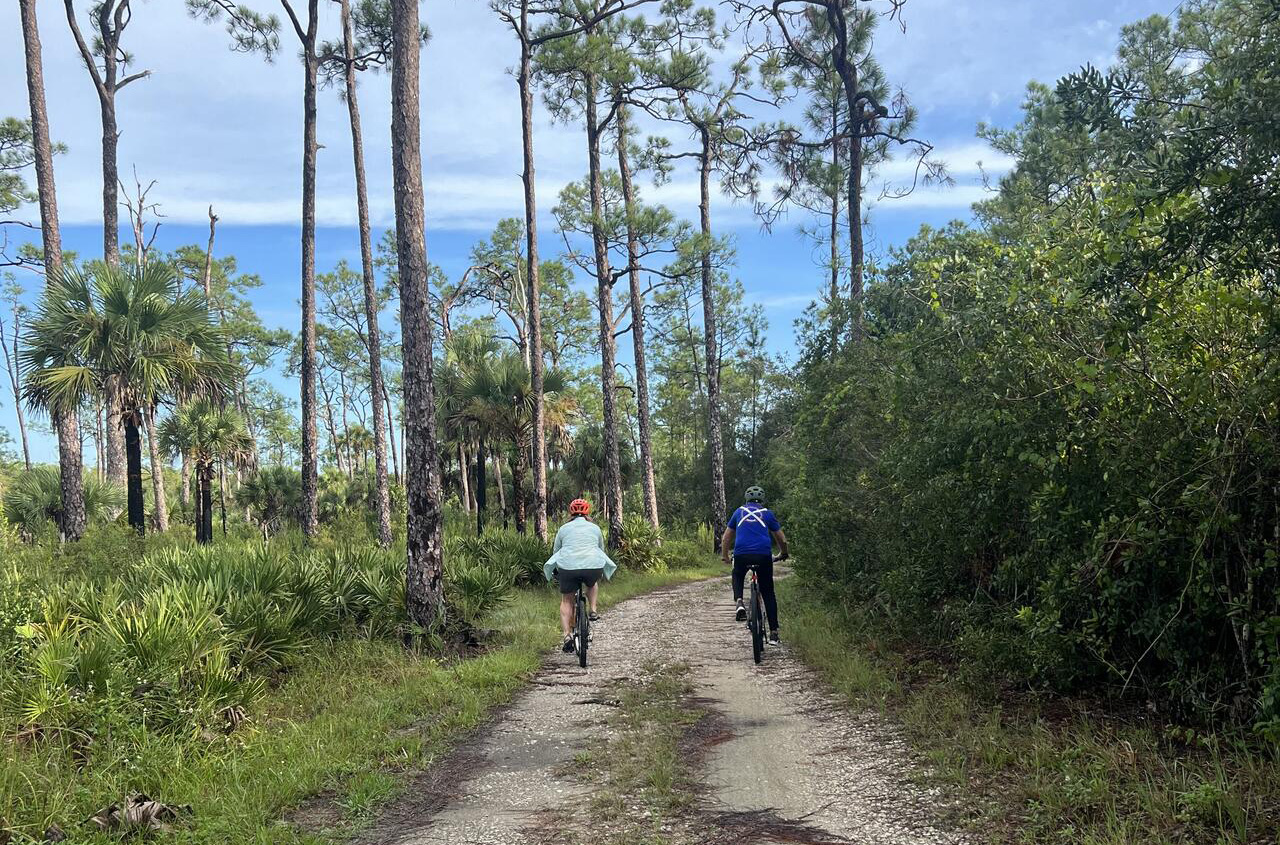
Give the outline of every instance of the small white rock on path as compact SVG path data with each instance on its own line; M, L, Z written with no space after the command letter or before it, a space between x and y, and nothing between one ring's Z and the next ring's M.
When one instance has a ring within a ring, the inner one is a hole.
M712 745L698 773L706 786L696 802L702 821L698 827L724 830L724 837L700 835L696 842L856 843L868 845L967 843L967 837L945 829L938 819L943 797L912 782L913 761L898 734L876 714L851 714L785 646L767 648L762 665L753 664L745 625L733 621L729 579L718 578L633 598L614 607L594 626L589 668L580 669L575 655L556 653L526 690L475 738L416 784L359 839L377 845L536 845L547 840L540 823L550 812L571 813L589 800L582 784L571 779L574 755L609 738L610 686L621 679L638 679L651 664L685 664L698 706L712 711L730 738ZM764 818L781 824L775 838L762 834ZM672 845L689 841L678 824L669 832ZM781 608L785 639L786 607Z

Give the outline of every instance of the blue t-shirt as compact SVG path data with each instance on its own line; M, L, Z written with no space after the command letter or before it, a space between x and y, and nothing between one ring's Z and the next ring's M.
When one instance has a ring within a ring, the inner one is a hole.
M772 554L771 532L781 530L780 523L769 509L761 505L749 503L740 507L734 512L729 521L729 527L735 530L734 554Z

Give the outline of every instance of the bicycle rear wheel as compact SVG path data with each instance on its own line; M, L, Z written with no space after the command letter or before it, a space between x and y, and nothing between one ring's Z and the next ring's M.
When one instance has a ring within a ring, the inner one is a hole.
M751 606L749 620L749 628L751 633L754 663L759 664L762 659L764 647L764 622L761 610L761 599L757 583L753 579L751 586Z
M580 586L577 598L576 614L579 664L584 669L587 665L587 652L590 639L589 618L585 593Z

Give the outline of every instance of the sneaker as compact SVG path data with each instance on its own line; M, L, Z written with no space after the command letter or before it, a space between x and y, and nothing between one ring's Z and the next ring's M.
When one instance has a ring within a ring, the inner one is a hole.
M565 653L573 653L575 650L574 640L573 636L565 637L562 647L562 651Z
M745 606L740 603L737 607L735 615L735 620L739 622L743 622L747 620L747 612Z
M599 613L593 611L589 613L589 620L592 622L598 622L601 617Z
M780 641L778 632L776 629L771 631L768 638L771 645L779 645Z

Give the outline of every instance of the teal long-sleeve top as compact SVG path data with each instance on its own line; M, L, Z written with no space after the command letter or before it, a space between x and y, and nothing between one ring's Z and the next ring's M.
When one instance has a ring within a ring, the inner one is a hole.
M554 539L553 554L544 565L544 574L549 582L556 567L565 570L603 569L605 577L611 579L617 568L616 563L606 554L603 533L599 527L584 517L579 517L571 520L560 527Z

